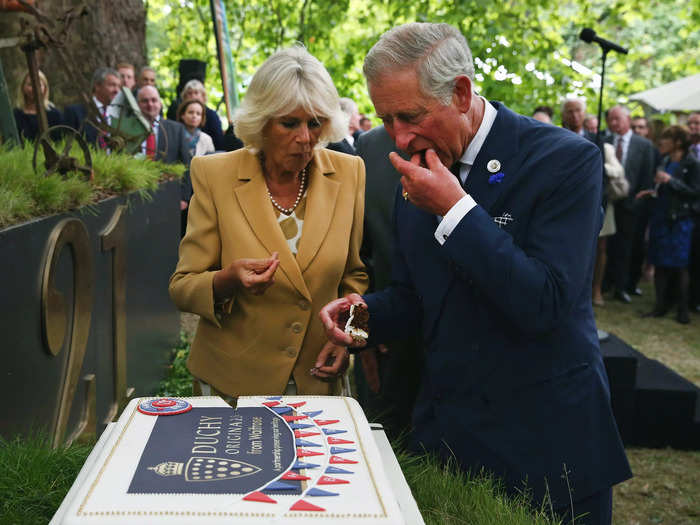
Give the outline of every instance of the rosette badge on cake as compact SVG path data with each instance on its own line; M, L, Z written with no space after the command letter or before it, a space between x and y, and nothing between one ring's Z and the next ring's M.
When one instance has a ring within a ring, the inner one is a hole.
M338 322L339 326L344 327L344 332L352 337L356 342L366 342L368 335L369 312L366 305L362 303L356 303L339 313Z

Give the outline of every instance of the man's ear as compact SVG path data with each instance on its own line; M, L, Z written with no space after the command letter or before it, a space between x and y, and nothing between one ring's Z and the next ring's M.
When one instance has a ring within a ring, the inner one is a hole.
M455 86L453 92L453 101L454 103L461 113L467 113L471 107L472 99L472 81L465 75L460 75L455 78Z

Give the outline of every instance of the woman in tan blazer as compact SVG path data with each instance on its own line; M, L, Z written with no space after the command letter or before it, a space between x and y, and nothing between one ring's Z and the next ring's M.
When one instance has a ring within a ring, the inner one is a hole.
M317 355L328 343L317 313L325 303L352 292L363 293L369 280L359 254L363 225L365 172L361 159L322 148L327 142L343 138L348 125L340 110L337 92L324 66L300 46L278 52L267 60L254 76L236 118L235 131L247 147L239 151L194 158L190 167L194 193L191 203L186 233L180 245L179 261L168 290L179 309L201 316L187 365L194 377L216 392L232 396L262 394L332 394L336 377L324 366L316 368ZM346 348L334 347L331 352L337 363L345 357Z

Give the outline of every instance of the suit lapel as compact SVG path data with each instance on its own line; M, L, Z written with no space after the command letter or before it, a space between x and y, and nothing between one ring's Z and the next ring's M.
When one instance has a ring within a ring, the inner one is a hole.
M327 175L335 173L335 169L330 162L326 162L326 157L316 154L310 170L309 186L307 192L307 203L302 235L300 241L296 260L302 272L306 271L313 259L316 255L327 234L333 217L332 211L335 207L340 185L337 181L329 179Z
M466 190L482 208L491 214L495 204L503 194L505 189L512 184L517 175L518 166L514 162L518 146L518 120L512 112L500 104L496 104L497 110L497 116L485 141L475 159L466 182ZM497 160L500 164L500 168L494 172L488 169L488 163L493 160ZM489 182L492 176L499 172L504 174L499 183L493 180Z
M466 190L479 205L492 215L498 201L505 193L505 189L517 180L519 164L516 158L517 148L518 120L515 114L500 104L494 104L497 110L497 114L491 129L474 161L466 181ZM447 261L448 272L434 271L435 280L429 293L435 294L436 304L442 304L445 299L455 277L454 266ZM432 237L435 229L434 216L421 211L415 210L416 234L423 230L422 235ZM490 160L497 160L501 165L499 171L505 175L500 182L489 183L489 179L493 174L487 167ZM434 308L426 312L428 332L432 333L441 312L441 308ZM434 263L439 270L445 262L441 260L439 249Z
M288 246L269 200L266 186L259 163L254 155L250 154L243 157L238 172L238 180L249 180L245 183L233 189L234 195L252 231L269 252L279 252L280 268L295 288L307 299L311 301L310 293L303 279L297 261ZM307 212L310 204L307 201ZM304 226L306 229L306 220Z
M155 159L160 160L167 162L168 161L167 157L168 153L165 149L165 145L170 146L166 143L169 138L166 138L166 128L167 124L164 124L164 119L161 118L159 122L158 128Z

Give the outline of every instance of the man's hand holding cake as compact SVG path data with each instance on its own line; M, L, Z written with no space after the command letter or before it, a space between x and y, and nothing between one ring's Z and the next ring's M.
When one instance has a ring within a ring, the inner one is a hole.
M330 302L320 310L319 316L326 330L326 334L329 340L338 345L356 348L362 348L366 346L367 335L367 326L368 313L364 318L364 327L359 327L351 323L355 320L355 316L348 326L351 308L354 314L354 309L358 304L367 313L367 308L366 304L360 295L354 293ZM361 335L361 331L365 332L364 338ZM319 354L318 364L321 357Z
M345 347L362 348L366 346L368 334L368 320L369 316L366 304L360 295L354 293L330 302L320 310L319 316L326 330L329 341L318 355L312 374L324 378L331 378L343 373L348 364L348 353ZM344 349L341 356L337 351L338 347Z

